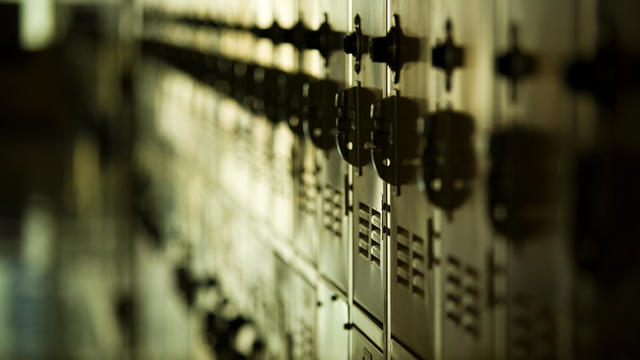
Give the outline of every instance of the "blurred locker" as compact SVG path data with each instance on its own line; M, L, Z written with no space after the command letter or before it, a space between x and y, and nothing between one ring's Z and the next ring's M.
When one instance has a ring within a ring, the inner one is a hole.
M433 210L420 186L421 132L418 120L429 111L429 89L434 80L428 63L430 50L429 43L433 10L431 1L391 1L387 16L386 35L372 39L370 56L374 62L386 65L388 72L386 97L375 103L372 113L374 148L371 153L377 175L388 183L386 198L389 240L388 275L389 298L390 346L391 358L397 359L418 358L426 359L435 357L434 345L436 318L434 283L436 267L433 257L433 247L437 237L433 224Z
M506 307L506 318L495 326L505 329L502 342L496 353L499 358L518 359L565 359L571 357L570 321L571 317L571 272L568 254L568 184L562 180L570 176L570 147L573 137L574 100L564 84L564 71L575 50L575 3L571 1L519 1L497 1L496 44L497 57L496 118L490 141L489 214L497 234L495 247L503 247L503 259L498 259L506 272L506 293L500 296Z
M371 131L370 108L373 101L381 98L386 91L386 65L372 62L367 53L369 38L384 36L386 32L386 5L384 1L366 1L356 0L352 2L350 32L344 39L344 50L349 54L351 86L335 96L338 110L338 147L342 157L351 165L350 185L352 192L350 199L352 230L353 292L354 306L351 312L351 320L359 330L364 332L380 349L384 349L385 287L386 270L385 253L385 227L383 203L385 193L384 184L378 177L371 163ZM363 350L355 340L358 336L358 331L354 332L353 350L356 355Z
M439 239L441 244L439 257L440 275L439 309L441 313L441 355L442 359L493 358L493 311L491 307L489 282L492 281L488 268L492 252L492 233L487 214L486 180L487 176L487 138L493 122L493 5L491 1L468 3L464 1L437 1L432 26L434 39L431 60L432 69L436 74L436 103L426 118L425 131L425 159L433 168L424 174L424 181L430 201L439 209ZM433 160L440 156L445 159L443 168Z

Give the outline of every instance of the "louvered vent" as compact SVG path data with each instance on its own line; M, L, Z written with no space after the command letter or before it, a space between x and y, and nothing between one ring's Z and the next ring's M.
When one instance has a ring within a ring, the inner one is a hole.
M342 236L342 192L326 184L323 195L323 208L322 219L324 228L327 230L327 233L332 234L337 240L341 240Z
M316 207L316 203L317 193L316 188L315 177L312 172L310 172L305 169L304 173L300 176L299 181L298 201L298 206L301 213L310 215L315 217Z
M549 307L537 301L530 296L525 295L521 293L516 295L510 304L509 311L510 325L508 358L514 360L555 359L556 347L556 325L554 313Z
M358 214L358 251L361 256L367 259L374 265L380 267L381 265L382 251L382 239L383 235L382 226L382 220L381 213L374 209L363 203L359 203Z
M407 230L399 226L396 229L396 277L398 284L414 294L424 297L425 270L425 248L424 239L412 234Z
M479 337L479 291L478 289L479 277L477 270L472 267L462 264L459 259L449 255L446 264L446 277L445 292L446 296L445 305L446 317L466 332L474 337Z
M381 231L382 225L381 220L381 216L380 212L372 209L371 214L370 241L370 246L371 262L375 265L379 267L381 264L381 251L382 235Z
M360 255L369 260L369 220L370 208L366 205L360 202L359 206L358 219L358 250Z

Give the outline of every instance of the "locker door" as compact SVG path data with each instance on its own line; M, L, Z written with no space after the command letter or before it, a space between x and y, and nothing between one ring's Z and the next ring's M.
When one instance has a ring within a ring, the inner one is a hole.
M370 162L370 153L365 150L366 144L353 143L353 151L358 151L357 147L361 145L361 160L365 165L351 167L351 173L353 192L352 212L353 232L353 278L355 303L371 316L381 325L384 321L385 285L385 256L383 212L382 203L384 192L384 183L378 177ZM351 86L356 88L360 84L362 91L358 94L360 102L361 131L365 140L369 136L370 122L367 103L371 103L372 98L380 99L386 90L386 65L378 63L373 63L365 52L361 58L360 71L356 72L353 56L349 59L352 64L351 77ZM352 4L352 32L358 21L363 36L372 37L384 36L386 32L385 18L386 8L384 1L355 0Z
M490 187L490 216L497 233L496 243L504 248L506 268L506 322L497 325L506 327L506 359L556 358L570 358L571 271L568 255L568 224L567 197L570 192L565 182L560 180L570 178L569 153L572 140L573 100L564 83L565 66L573 56L575 10L573 1L541 1L520 0L507 2L498 1L496 48L499 61L496 92L497 118L491 139L492 183ZM515 82L511 55L515 45L534 60L532 68ZM518 204L510 203L504 191L509 186L512 190L510 198L519 200ZM511 164L526 163L526 167ZM497 350L502 357L504 348Z
M390 164L375 164L379 177L388 168L391 172L387 193L390 239L389 273L390 335L393 342L392 348L397 349L404 347L420 358L434 358L435 295L434 280L435 268L429 258L429 248L432 244L434 233L426 228L433 222L433 211L420 187L420 132L419 119L428 112L430 96L429 90L434 82L434 77L430 70L429 61L430 46L429 42L432 17L432 1L390 1L386 42L396 42L400 48L396 59L387 54L378 60L390 70L387 87L390 91L382 101L381 106L393 106L395 100L397 109L377 120L392 126L397 139L384 155L389 156ZM404 358L402 351L393 351L392 358Z
M349 343L348 332L343 326L348 323L348 306L347 299L343 296L333 287L327 284L323 281L320 281L318 287L318 310L317 329L318 359L326 360L349 359Z
M446 158L448 169L444 172L439 172L436 164L432 174L425 173L424 181L431 201L438 207L440 225L439 234L441 245L440 263L441 355L443 359L492 358L493 330L493 312L488 302L489 290L488 260L492 250L492 234L487 215L486 181L487 175L487 137L493 121L493 5L492 1L470 2L455 1L439 1L432 27L434 31L431 64L437 79L437 100L435 108L430 109L431 144L441 140L450 151L431 146L427 150L430 159L442 155ZM459 58L450 64L442 57L442 52L457 48Z
M328 148L317 152L317 163L320 169L321 212L320 217L319 271L339 287L341 291L347 294L349 283L349 253L351 237L349 231L348 217L346 213L345 190L345 179L347 175L348 166L341 158L337 151L334 134L330 134ZM322 78L331 82L329 86L315 85L323 98L322 106L334 106L335 91L345 89L347 72L346 57L342 49L332 51L326 63L319 66L323 68ZM347 3L339 0L319 0L317 4L318 17L314 19L313 28L317 29L325 20L333 31L347 33L349 25ZM330 120L330 126L335 127L335 117ZM340 43L342 39L338 37Z

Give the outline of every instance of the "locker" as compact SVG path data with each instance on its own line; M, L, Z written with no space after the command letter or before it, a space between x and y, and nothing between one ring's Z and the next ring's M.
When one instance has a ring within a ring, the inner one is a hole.
M362 119L359 119L365 135L354 143L351 152L360 152L361 161L367 165L351 166L351 179L352 195L351 212L353 248L353 267L354 301L381 324L384 323L385 284L386 224L382 206L385 191L384 184L378 177L370 163L369 154L365 149L369 130L371 126L367 111L373 99L380 99L386 91L386 65L372 62L367 54L363 54L358 64L352 55L349 60L352 65L350 76L352 89L361 86L360 94L353 93L350 97L361 96L362 104L358 104L362 109L357 109ZM383 1L352 1L352 31L356 31L359 26L363 37L378 37L386 35L386 7Z
M486 183L487 175L486 155L488 151L487 141L493 122L493 75L494 69L493 28L494 5L490 2L477 2L470 8L468 3L460 1L441 1L439 6L438 21L434 21L433 28L439 44L444 44L447 38L462 51L462 62L451 72L449 85L446 79L446 72L434 66L438 73L437 100L436 108L431 110L432 119L439 126L444 125L440 120L451 121L448 130L464 140L446 139L456 150L449 163L453 176L444 177L443 189L450 189L452 195L447 199L437 200L435 194L429 197L438 202L441 213L440 240L441 244L440 265L440 293L442 358L460 359L474 353L479 358L493 358L493 310L489 302L491 274L488 270L489 258L493 256L493 234L487 213ZM424 185L433 188L436 182L427 178ZM442 136L438 131L433 136Z
M389 76L388 86L390 94L410 102L396 112L398 125L394 130L400 134L395 150L400 153L405 142L409 145L405 155L390 166L407 173L407 181L389 185L387 191L390 238L390 264L388 277L390 292L390 335L393 347L410 350L405 352L426 359L435 357L436 299L434 283L437 267L433 260L433 249L438 236L432 224L434 220L433 207L428 201L420 185L421 172L420 159L422 132L419 125L420 118L427 112L434 98L429 92L434 77L428 63L430 50L431 26L433 19L433 5L431 1L390 1L388 28L395 27L403 34L398 40L400 56L407 60L399 70ZM392 351L392 357L401 359L400 352ZM407 105L412 105L416 108L411 112ZM394 76L399 75L395 83Z
M348 313L348 304L347 300L335 287L320 280L317 290L317 338L318 359L328 360L337 359L349 359L349 330L344 327L349 322Z
M529 149L511 150L515 146L509 146L503 151L512 151L513 156L528 157L534 151L540 151L536 158L547 160L543 167L532 161L530 167L537 170L538 200L524 203L522 207L536 208L547 216L520 216L521 212L508 205L507 211L514 213L514 217L500 220L506 227L511 223L518 224L522 231L517 234L509 233L504 238L498 237L495 241L505 248L506 273L506 324L498 324L506 327L506 358L567 358L571 356L569 317L571 310L570 292L571 286L571 271L566 238L568 230L566 184L557 179L564 176L570 157L567 139L571 139L571 125L573 114L573 99L558 74L562 72L565 62L572 57L574 29L571 25L575 15L572 3L518 1L505 4L498 16L496 46L503 53L516 44L535 60L535 72L514 84L506 84L504 76L496 81L498 120L494 131L509 127L528 131L521 143L526 144L526 138L536 139ZM501 162L493 156L494 166L492 171L500 171ZM526 232L527 224L535 224L536 231ZM545 329L543 335L531 336L540 329ZM502 216L493 212L492 221ZM496 143L491 150L502 151ZM497 349L499 354L505 349Z

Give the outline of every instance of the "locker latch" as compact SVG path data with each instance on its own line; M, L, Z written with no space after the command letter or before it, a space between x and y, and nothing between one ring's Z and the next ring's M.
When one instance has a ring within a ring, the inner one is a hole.
M303 88L303 123L305 134L317 148L327 151L336 148L336 108L334 104L335 98L338 88L338 84L331 80L318 80L314 81L308 81Z
M387 64L390 70L394 71L394 82L398 83L400 71L404 63L418 60L419 54L419 39L408 37L404 35L400 27L398 14L394 14L393 18L395 25L390 28L386 36L373 38L369 42L370 55L372 62L382 62Z
M250 105L248 102L253 90L253 71L254 65L241 62L235 62L233 69L232 97L241 105Z
M417 130L418 104L410 99L396 94L376 102L371 106L371 116L373 123L372 142L373 146L371 153L374 166L380 178L396 187L396 192L400 193L400 185L405 184L415 173L415 164L410 161L417 157L417 150L415 145L417 141Z
M303 88L308 81L308 77L301 73L293 74L281 73L278 79L278 84L279 88L278 95L278 109L280 121L286 122L289 126L293 133L300 137L304 136L304 132L302 123L303 111Z
M472 137L474 132L474 125L473 120L468 114L451 110L440 110L426 116L424 127L425 144L423 154L423 180L429 200L437 206L445 210L450 211L462 205L469 196L472 189L472 181L476 171L476 164Z
M193 306L196 300L198 290L205 288L212 288L217 286L217 279L210 277L200 280L201 279L196 279L188 268L184 266L180 266L175 269L175 279L178 289L189 307Z
M353 55L355 59L354 65L354 69L358 74L361 68L361 60L362 54L368 53L368 41L367 37L362 34L361 27L361 20L359 15L356 15L354 19L354 31L343 38L343 48L345 53Z
M507 52L497 58L496 65L498 73L510 79L512 95L512 101L516 102L517 96L517 84L519 80L534 73L536 69L536 62L534 57L522 51L518 44L518 31L516 25L511 25L511 47Z
M361 87L360 81L357 86L338 92L335 97L335 105L337 109L337 118L336 123L337 133L336 138L338 146L338 150L343 159L350 164L359 168L359 174L361 174L361 167L367 165L370 161L370 155L364 151L371 149L371 133L372 127L368 112L372 104L376 97L374 91L370 89Z
M510 238L518 240L539 233L551 223L554 216L552 209L554 194L553 187L560 186L559 182L554 178L559 168L557 163L558 155L554 150L555 146L549 137L540 131L522 127L513 127L506 129L502 129L493 134L490 141L490 151L491 163L489 175L489 213L493 226L497 231Z
M258 113L262 113L267 119L274 123L280 121L279 113L280 95L280 91L281 87L279 85L280 77L284 74L280 71L272 68L257 67L254 71L254 79L255 109Z
M451 79L453 70L464 65L464 49L454 44L452 29L452 24L450 20L447 20L446 25L446 38L444 42L438 42L436 46L432 50L432 65L441 69L445 72L446 91L450 91L451 87Z

